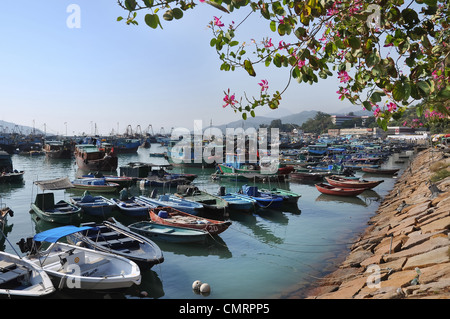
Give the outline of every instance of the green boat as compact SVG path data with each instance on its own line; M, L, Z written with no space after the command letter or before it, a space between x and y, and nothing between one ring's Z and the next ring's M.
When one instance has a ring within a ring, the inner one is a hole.
M61 200L55 203L54 193L51 192L47 193L43 192L36 195L35 202L31 204L31 210L41 219L50 222L67 225L70 224L74 224L79 221L80 215L82 209L66 200ZM51 180L33 182L34 184L39 186L43 191L50 190L61 190L71 188L73 187L67 177L65 178L58 178Z
M299 198L301 197L301 195L284 189L278 188L273 188L271 189L260 189L261 194L262 193L267 193L273 195L281 196L283 198L284 202L291 203L297 203Z
M204 191L199 190L196 186L190 185L179 185L177 188L177 192L175 195L179 197L184 199L193 201L202 204L205 210L216 211L221 211L226 212L228 206L228 202L222 198L218 196L210 194Z
M35 201L31 206L32 211L34 211L38 217L46 221L66 225L75 223L80 217L81 208L65 200L61 200L55 203L54 198L54 193L43 193L38 195L37 193Z

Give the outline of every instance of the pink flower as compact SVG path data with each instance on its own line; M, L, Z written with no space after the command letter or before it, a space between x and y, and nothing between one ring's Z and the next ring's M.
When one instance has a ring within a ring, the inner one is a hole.
M224 25L220 20L220 19L214 16L214 25L215 25L219 27L223 27Z
M339 77L341 84L343 81L343 83L347 82L351 79L346 71L343 71L339 72L338 79Z
M377 108L373 113L376 118L378 118L380 116L381 112L380 108Z
M228 88L228 93L225 93L225 98L224 96L223 101L226 103L223 105L223 109L224 108L229 105L233 106L238 102L235 100L235 96L234 94L230 96L230 91Z
M199 0L199 2L204 3L206 1L204 0Z
M266 80L261 80L261 83L257 83L261 86L261 91L267 91L268 89L268 81Z
M305 65L305 61L303 60L299 60L298 63L298 67L300 68L304 66Z
M339 94L340 94L339 99L342 100L346 97L344 96L349 93L348 89L341 88L337 91L335 92Z
M397 109L397 105L396 104L391 102L392 103L387 104L387 105L389 112L393 112Z
M403 124L403 126L406 126L407 125L407 121L404 121Z
M266 48L269 48L273 46L271 37L264 45Z

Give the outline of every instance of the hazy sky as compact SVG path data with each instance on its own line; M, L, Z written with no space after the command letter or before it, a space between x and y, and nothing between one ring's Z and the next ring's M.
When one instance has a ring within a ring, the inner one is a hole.
M126 16L126 12L118 6L115 0L25 0L3 2L0 14L0 38L1 44L0 75L0 92L1 120L34 127L49 133L69 134L90 133L96 128L99 134L108 134L112 131L123 133L129 124L134 131L139 124L143 132L151 125L155 133L163 127L166 133L173 127L184 127L193 130L194 120L203 120L204 126L224 124L242 118L229 108L222 108L224 93L229 87L239 97L245 91L250 95L258 95L260 79L268 79L270 89L283 89L288 79L287 69L266 68L262 65L256 68L256 77L252 78L244 71L225 72L219 70L221 62L215 51L209 44L213 34L207 26L214 16L220 17L227 27L233 19L237 24L241 18L234 13L228 15L204 3L198 3L196 9L185 12L183 19L169 22L162 20L164 30L148 28L143 21L145 12L141 11L138 17L139 26L128 26L123 22L116 22L117 16ZM267 108L256 109L256 114L269 116L312 109L329 112L349 107L349 103L339 101L336 93L339 81L335 78L314 86L292 83L282 101L281 110L272 115ZM242 26L245 32L242 39L250 43L252 38L261 41L263 35L273 37L273 43L278 43L280 39L268 29L267 23L255 15ZM80 7L80 28L69 28L67 22L75 11L66 12L71 3ZM247 14L249 9L239 15Z

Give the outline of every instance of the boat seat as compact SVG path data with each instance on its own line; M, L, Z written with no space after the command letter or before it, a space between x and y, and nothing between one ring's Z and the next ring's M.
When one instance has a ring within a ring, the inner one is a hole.
M7 262L8 265L3 266L5 262L6 261L2 261L0 265L1 269L0 274L0 284L2 284L27 275L29 271L25 269L19 266L19 268L16 264Z
M139 242L131 238L127 237L126 238L120 239L119 240L122 244L121 250L122 249L126 248L129 249L138 248L139 246Z

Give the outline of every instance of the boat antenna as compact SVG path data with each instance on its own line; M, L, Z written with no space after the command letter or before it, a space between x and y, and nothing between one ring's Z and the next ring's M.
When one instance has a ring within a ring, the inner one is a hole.
M4 233L2 229L0 227L0 232L2 235L6 240L12 248L16 254L21 260L22 258L18 253L7 237Z

